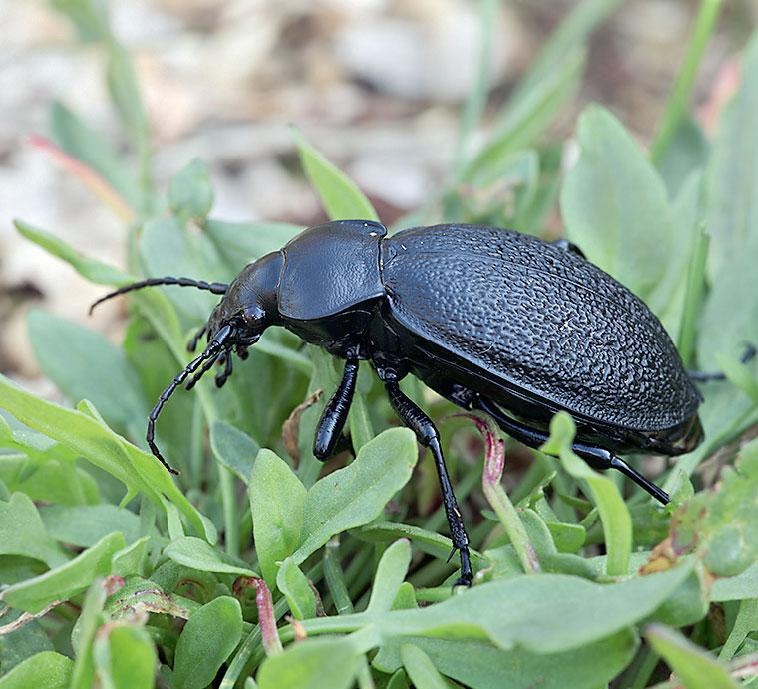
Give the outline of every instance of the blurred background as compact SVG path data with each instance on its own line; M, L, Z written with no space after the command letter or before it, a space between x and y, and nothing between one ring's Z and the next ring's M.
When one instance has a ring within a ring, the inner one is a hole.
M110 21L113 33L132 56L147 109L155 158L155 177L160 187L192 158L199 157L209 164L215 193L214 216L228 220L269 219L311 225L326 217L301 171L288 125L295 124L314 146L339 165L364 189L387 224L419 208L447 182L455 158L463 105L477 78L482 33L479 3L469 0L339 0L303 1L127 0L110 4ZM30 305L42 305L60 316L85 323L89 303L104 291L18 235L11 220L19 217L54 233L93 256L120 266L125 263L124 224L35 137L49 136L52 103L59 101L82 115L111 142L124 147L123 133L104 82L103 44L86 40L54 5L76 7L75 0L53 2L1 0L2 33L0 59L0 370L44 394L55 397L52 387L42 379L27 340L25 312ZM571 162L576 115L591 100L605 104L646 146L679 67L699 3L682 0L631 0L604 3L607 16L589 38L585 71L578 90L541 136L562 142L562 166ZM577 4L567 0L502 2L493 22L484 124L495 118L514 86L557 25ZM700 123L707 133L718 109L738 80L734 59L758 22L758 0L732 0L724 4L718 28L699 70L696 91ZM123 303L112 303L89 324L116 337ZM557 209L552 209L546 222L560 228Z

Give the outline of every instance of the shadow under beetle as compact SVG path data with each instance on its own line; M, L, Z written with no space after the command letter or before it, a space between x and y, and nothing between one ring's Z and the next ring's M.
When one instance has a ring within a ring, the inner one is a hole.
M228 285L181 278L155 278L125 286L103 297L95 305L118 294L154 285L192 286L223 296L189 346L192 351L204 334L208 345L168 385L149 416L147 441L154 455L170 470L154 440L156 419L173 391L190 377L189 388L218 361L223 365L215 381L221 387L232 372L232 354L243 357L268 326L281 326L346 361L342 381L327 403L316 430L313 455L325 461L340 441L355 389L359 359L369 359L384 385L394 410L433 454L454 547L460 552L461 574L457 584L471 585L472 577L468 537L443 458L439 434L431 418L400 390L399 381L410 372L459 407L488 413L508 435L535 449L547 439L549 421L559 409L569 412L577 425L573 451L595 469L616 468L665 505L669 496L617 456L630 451L675 455L692 451L704 434L696 411L702 399L693 385L673 343L654 314L626 288L584 258L577 248L564 240L551 244L529 235L483 226L449 224L409 229L387 237L386 227L373 221L349 220L326 223L306 230L280 249L250 264Z

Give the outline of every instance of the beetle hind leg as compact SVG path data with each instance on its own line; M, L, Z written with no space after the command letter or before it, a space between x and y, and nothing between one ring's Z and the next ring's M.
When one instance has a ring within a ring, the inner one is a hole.
M342 431L347 419L354 394L357 379L359 363L357 356L350 352L351 356L346 361L342 379L337 389L325 406L317 426L314 439L313 454L319 460L324 461L337 452L341 445L345 444Z
M663 505L668 504L669 498L668 494L646 478L623 460L608 450L592 445L580 442L573 442L572 447L573 452L589 464L593 469L600 470L615 469L622 473L642 488ZM493 418L503 431L515 439L532 448L538 448L548 439L549 434L541 430L535 429L514 419L507 415L488 399L477 395L471 399L471 407L484 412Z
M439 433L432 420L409 398L400 389L397 375L391 370L377 367L378 372L385 385L392 406L405 425L415 432L420 443L432 451L440 483L443 501L454 547L451 557L457 549L460 553L461 565L461 575L455 584L470 587L473 579L473 573L470 556L469 540L457 500L452 487L442 451Z

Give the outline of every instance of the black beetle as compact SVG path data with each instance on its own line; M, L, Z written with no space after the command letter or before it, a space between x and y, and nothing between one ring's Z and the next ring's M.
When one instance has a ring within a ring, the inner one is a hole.
M702 399L690 380L675 347L655 315L635 295L594 265L573 245L563 240L552 244L525 234L483 226L450 224L409 229L387 237L386 227L373 221L344 220L308 228L282 248L251 263L229 285L178 278L154 278L123 287L95 302L147 286L164 285L191 286L224 295L190 345L191 349L206 332L208 344L167 387L149 416L147 441L155 456L167 465L154 441L155 423L168 397L192 374L189 387L217 361L225 365L215 380L221 386L231 372L232 353L243 357L268 326L280 326L346 360L342 382L325 407L315 435L314 455L323 461L333 453L341 436L355 389L359 359L370 359L399 417L433 453L454 546L461 554L461 584L472 584L468 537L446 469L437 429L431 419L401 391L398 382L410 372L457 405L490 414L507 434L533 448L547 440L549 419L559 410L569 411L577 426L574 451L596 469L618 469L665 505L669 496L616 455L641 451L675 455L691 451L703 438L697 409Z

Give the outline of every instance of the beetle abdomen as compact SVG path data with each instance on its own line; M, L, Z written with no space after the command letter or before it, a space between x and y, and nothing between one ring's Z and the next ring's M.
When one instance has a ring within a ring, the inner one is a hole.
M486 227L466 225L442 225L403 231L383 241L383 277L393 318L419 338L470 362L488 376L588 419L642 431L671 429L693 416L701 399L685 372L676 349L655 315L632 293L594 265L575 255L527 235Z

